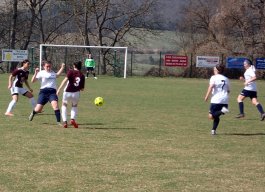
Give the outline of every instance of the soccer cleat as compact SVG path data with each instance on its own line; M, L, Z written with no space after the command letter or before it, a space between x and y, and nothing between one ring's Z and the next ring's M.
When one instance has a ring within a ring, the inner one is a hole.
M222 107L221 112L225 114L228 113L229 113L229 111L226 107Z
M35 115L33 111L32 110L31 114L30 114L28 119L30 120L28 121L32 121L34 117L34 115Z
M11 117L15 115L10 112L6 112L5 114L6 116L10 116Z
M97 79L97 77L94 77L94 79Z
M211 134L214 135L216 135L216 133L217 135L216 130L211 130Z
M57 125L61 127L63 127L63 124L61 122L57 122Z
M265 114L264 112L261 116L261 120L262 122L265 118Z
M67 122L66 120L64 123L63 121L63 127L66 128L68 127Z
M74 128L78 128L78 124L76 123L74 119L71 119L70 123L72 123L70 124L74 126Z
M244 118L246 116L243 114L239 114L235 117L238 118Z

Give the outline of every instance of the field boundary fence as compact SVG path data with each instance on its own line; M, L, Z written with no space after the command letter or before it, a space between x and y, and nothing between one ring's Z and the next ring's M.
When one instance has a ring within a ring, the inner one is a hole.
M196 67L196 56L212 56L219 57L219 63L226 65L228 57L243 58L248 58L255 62L255 58L264 58L265 56L261 55L247 56L243 54L237 55L221 53L219 54L197 53L177 54L176 51L168 50L164 51L156 50L128 50L127 63L127 67L126 71L127 77L138 76L170 77L199 78L209 78L212 74L212 68L206 67ZM108 63L105 75L112 75L116 77L123 77L124 69L124 59L119 55L123 54L115 51L108 57ZM60 67L60 61L69 63L79 59L79 60L83 61L85 56L78 54L73 54L66 50L61 53L58 57L52 57L52 61L57 64L54 66L55 70ZM177 66L165 66L165 55L169 54L183 56L187 56L187 66L175 67ZM30 73L33 73L35 68L39 66L39 48L33 47L28 50L28 58L31 62ZM14 68L18 67L19 62L0 62L0 73L7 73L11 72ZM225 74L227 76L230 78L238 78L243 74L244 70L243 68L227 68ZM100 53L94 51L95 59L96 63L97 63L95 71L98 75L103 75L103 63L99 58ZM264 61L264 69L257 70L257 77L260 79L265 79L265 58ZM84 73L86 68L83 68Z

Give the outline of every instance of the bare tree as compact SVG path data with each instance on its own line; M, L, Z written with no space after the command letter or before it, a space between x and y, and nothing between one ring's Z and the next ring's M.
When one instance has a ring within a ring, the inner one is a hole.
M39 43L47 43L47 42L51 43L59 36L63 34L61 33L65 33L64 28L65 25L70 21L73 16L74 15L65 14L67 10L65 10L63 6L64 2L61 5L61 1L45 0L38 0L37 13L37 19L34 33L39 34L38 38L40 39L34 39Z
M13 49L15 48L16 39L17 25L18 8L17 6L18 4L18 0L14 0L13 2L13 6L12 21L10 35L11 36L10 41L10 48Z
M194 1L190 0L182 9L181 15L182 19L178 24L177 22L177 30L180 32L184 32L186 36L182 36L181 39L185 46L189 45L191 50L189 50L194 52L199 48L204 45L212 41L216 41L216 36L215 32L211 26L211 23L212 19L216 12L218 3L220 1L216 0L200 0Z
M144 35L143 31L137 34L137 29L145 29L145 31L150 31L152 24L150 15L155 5L155 0L137 1L115 0L73 0L72 4L75 17L75 22L83 39L84 45L89 45L93 44L103 46L114 46L117 44L122 45L127 44L126 40L125 35L130 33L134 35L143 37ZM101 50L101 54L103 57L101 60L103 63L103 73L106 73L106 67L107 63L104 63L107 59L104 59L108 53L108 50Z
M185 8L183 25L179 25L181 29L188 33L193 34L189 41L192 49L198 49L204 45L215 43L218 48L234 54L242 53L251 56L255 54L264 54L264 26L265 28L264 19L264 0L231 0L215 1L215 7L210 0L198 0L196 1L192 1L190 5ZM194 43L194 37L199 37ZM210 46L207 50L210 51Z
M12 22L12 17L10 17L10 15L12 16L12 5L10 1L5 1L0 4L0 11L1 15L0 20L0 36L1 34L0 42L0 46L2 47L9 48L10 46L10 39L11 35L10 34Z

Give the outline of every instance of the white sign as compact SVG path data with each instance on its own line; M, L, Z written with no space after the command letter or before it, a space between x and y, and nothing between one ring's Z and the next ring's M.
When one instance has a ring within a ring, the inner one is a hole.
M28 51L26 50L15 50L7 49L3 49L2 52L2 61L11 61L18 62L22 61L26 59L28 59Z
M220 57L219 59L219 57L211 56L197 56L196 63L196 67L212 67L210 68L217 66L215 65L219 64Z

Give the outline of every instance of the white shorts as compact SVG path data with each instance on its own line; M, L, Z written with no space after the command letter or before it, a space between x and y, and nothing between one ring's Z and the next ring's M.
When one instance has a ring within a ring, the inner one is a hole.
M73 106L74 105L77 105L80 97L80 92L65 92L64 91L63 96L62 102L65 103L71 102Z
M19 94L24 95L28 92L25 88L17 87L11 87L10 92L11 90L11 95L18 95Z

